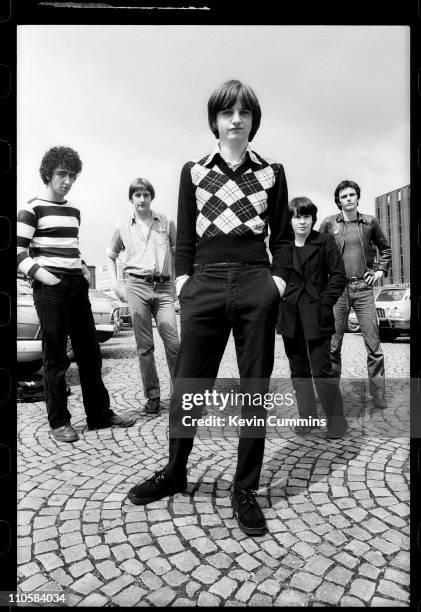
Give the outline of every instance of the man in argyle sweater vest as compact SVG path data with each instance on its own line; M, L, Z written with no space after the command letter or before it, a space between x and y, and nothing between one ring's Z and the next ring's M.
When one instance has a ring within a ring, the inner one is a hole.
M186 466L193 443L196 426L185 426L183 398L194 393L202 394L212 388L231 330L235 341L242 393L267 393L274 357L274 331L278 308L292 264L292 243L289 223L287 186L282 165L269 161L251 150L249 145L260 124L261 113L258 101L252 89L238 81L232 80L225 83L212 94L208 103L209 126L219 142L212 154L184 164L180 181L175 268L177 290L181 307L181 344L176 366L174 388L170 406L169 461L165 468L129 491L129 499L136 504L145 504L186 489ZM238 458L233 490L232 503L240 528L249 535L262 535L266 530L265 519L252 492L258 488L264 452L265 426L241 428L238 449ZM245 400L241 408L241 416L265 422L266 412L262 404L255 406ZM273 257L271 269L265 243L270 228L269 247ZM189 424L201 415L201 409L193 407Z

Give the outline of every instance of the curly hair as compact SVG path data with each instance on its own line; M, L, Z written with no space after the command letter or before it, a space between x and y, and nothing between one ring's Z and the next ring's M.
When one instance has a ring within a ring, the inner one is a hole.
M249 137L249 142L252 141L260 125L261 117L261 109L256 95L252 88L238 80L233 79L225 82L212 93L208 101L208 122L211 130L215 137L219 138L217 126L217 114L221 111L234 106L238 100L243 108L252 112L252 126Z
M58 147L53 147L44 154L39 171L44 184L48 185L52 177L54 170L59 167L72 171L76 176L82 171L82 163L78 154L76 151L69 147L57 146Z

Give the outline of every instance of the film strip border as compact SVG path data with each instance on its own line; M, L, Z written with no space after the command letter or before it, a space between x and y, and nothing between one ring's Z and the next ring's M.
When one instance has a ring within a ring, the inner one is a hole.
M13 260L15 248L14 226L16 215L15 193L16 179L16 52L16 38L15 29L11 27L12 9L12 0L0 1L0 183L2 195L0 209L0 392L0 418L2 422L0 429L0 486L2 490L2 498L0 516L0 590L11 590L15 588L16 580L16 412L15 392L16 332L16 272Z
M165 23L169 18L169 8L180 10L177 17L170 17L173 22L184 23L194 17L196 23L256 24L279 23L280 17L267 19L273 10L260 3L258 12L255 4L251 11L238 1L217 4L216 0L183 3L171 2L148 3L132 2L41 2L34 0L0 0L0 183L1 187L0 210L0 420L0 485L2 489L2 500L0 506L0 591L16 591L16 400L14 390L16 386L15 364L16 360L16 288L15 251L16 187L16 33L18 25L28 23L96 23L102 21L108 23ZM421 151L420 115L421 101L421 0L398 4L381 2L377 0L368 3L357 0L344 11L340 3L319 3L308 1L282 7L283 22L287 24L323 24L406 25L411 28L411 121L412 127L411 150L411 293L411 378L418 380L418 385L411 385L411 410L414 417L421 409L421 276L417 265L421 258L421 214L420 197ZM421 487L421 439L413 437L411 443L412 491L411 608L421 610L421 497L418 493ZM346 74L338 77L346 81Z

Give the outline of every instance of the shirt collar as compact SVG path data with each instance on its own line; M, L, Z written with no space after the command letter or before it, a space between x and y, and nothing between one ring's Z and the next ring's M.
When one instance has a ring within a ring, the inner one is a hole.
M362 222L367 224L368 222L366 218L363 214L358 211L357 212L357 220L358 222ZM345 222L345 220L342 212L341 212L337 215L336 220L338 222Z
M160 220L158 213L157 213L151 209L152 216L153 220ZM136 219L135 212L133 211L130 218L132 224L136 222Z
M245 151L244 158L248 155L251 161L261 166L261 162L256 155L252 150L250 144L248 144L246 149ZM214 148L213 150L207 158L205 162L205 166L208 166L214 159L217 154L218 154L222 157L221 155L219 143L217 143Z

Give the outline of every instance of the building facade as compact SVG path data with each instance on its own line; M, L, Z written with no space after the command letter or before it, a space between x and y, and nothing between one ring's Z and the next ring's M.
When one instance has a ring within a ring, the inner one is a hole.
M379 196L375 197L375 213L385 235L388 239L392 250L392 261L387 279L382 279L382 284L410 283L410 185L405 186Z
M96 270L96 287L97 289L106 293L114 295L114 293L111 287L111 282L107 267L108 266L104 265ZM128 284L126 276L123 271L123 264L117 260L117 277L118 281L124 285Z
M87 265L88 268L91 276L89 283L90 288L95 289L96 287L96 266L92 265Z

